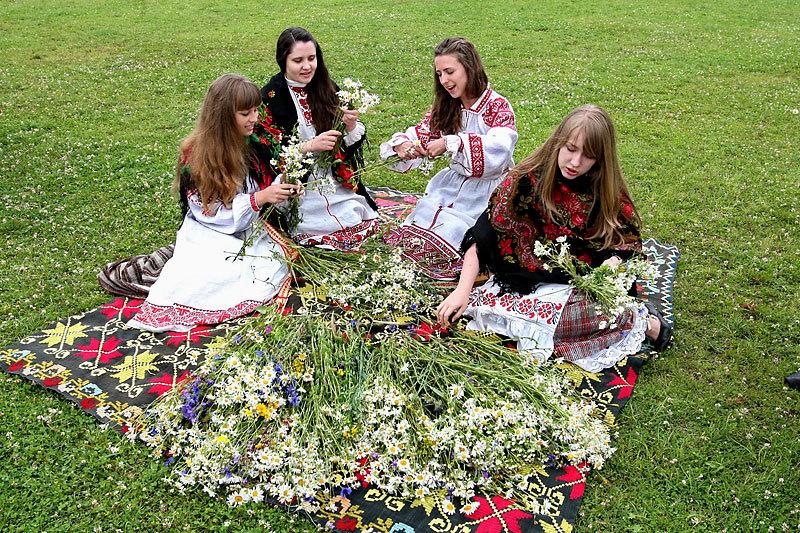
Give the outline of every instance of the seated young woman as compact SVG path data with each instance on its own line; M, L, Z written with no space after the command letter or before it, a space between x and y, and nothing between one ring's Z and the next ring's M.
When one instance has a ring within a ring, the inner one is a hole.
M183 141L173 188L178 192L184 218L176 238L174 254L165 264L138 313L128 322L128 326L154 331L187 331L198 325L219 323L249 313L275 297L290 280L288 267L274 255L283 255L283 248L270 236L270 228L258 221L260 209L267 203L279 203L303 192L293 185L273 183L271 172L260 160L266 157L252 136L262 98L258 86L238 74L226 74L217 79L207 91L195 130ZM245 254L239 254L246 242Z
M406 172L420 165L423 157L435 157L447 152L451 159L450 165L436 174L429 182L423 196L401 226L391 229L385 239L387 243L403 247L406 257L417 262L428 275L436 279L454 279L462 263L458 248L465 234L485 209L491 193L502 180L504 174L513 164L512 156L518 137L512 107L504 97L492 89L475 46L464 38L448 38L437 45L434 51L434 105L418 125L396 134L379 148L384 160L395 154L403 159L392 167L399 172Z
M276 49L276 58L280 71L261 89L262 99L274 118L274 125L282 132L284 141L288 142L296 128L303 142L300 146L301 152L314 154L318 159L320 153L332 150L342 136L341 148L345 161L330 168L316 166L311 178L317 185L306 188L306 194L300 199L299 212L301 222L289 231L293 239L300 244L342 250L355 248L378 228L377 207L361 181L354 189L351 181L353 172L363 164L362 147L366 139L366 128L358 118L358 110L339 110L338 88L331 79L323 58L321 48L311 33L302 28L294 27L286 29L279 37ZM333 128L336 114L341 112L345 130L344 136Z
M594 373L612 366L625 357L638 352L647 337L658 351L665 349L671 340L672 328L652 306L645 310L630 306L618 319L616 328L603 327L611 319L598 313L593 304L567 284L566 274L548 267L547 260L537 256L535 242L552 243L564 236L573 257L594 267L606 264L615 265L641 252L640 221L619 164L613 123L607 113L597 106L583 105L569 113L543 145L511 171L492 196L488 207L465 237L462 246L464 265L457 287L436 310L439 323L444 327L463 314L471 318L468 328L495 332L518 340L519 349L547 357L554 353ZM472 289L479 272L493 273L485 285Z

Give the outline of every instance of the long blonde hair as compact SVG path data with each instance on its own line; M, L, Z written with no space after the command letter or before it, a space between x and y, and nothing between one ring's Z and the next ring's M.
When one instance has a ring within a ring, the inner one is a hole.
M176 192L181 190L181 179L185 166L189 167L191 184L183 183L184 189L190 186L197 189L205 210L212 210L217 203L230 207L233 198L241 189L249 158L247 146L237 128L235 115L239 111L259 106L261 102L260 89L246 77L236 74L225 74L213 82L206 93L195 129L181 144L181 155L178 162L173 188Z
M633 219L638 226L640 220L618 160L614 127L611 119L606 111L595 105L581 105L568 114L544 144L518 164L511 172L514 177L536 172L536 185L534 193L551 219L555 221L558 217L554 194L560 170L558 164L558 152L568 141L577 129L584 133L583 150L586 156L597 161L588 172L594 193L594 202L590 211L594 216L592 238L602 240L604 250L624 241L619 229L620 225L619 219L623 210L623 200L628 200L633 210Z

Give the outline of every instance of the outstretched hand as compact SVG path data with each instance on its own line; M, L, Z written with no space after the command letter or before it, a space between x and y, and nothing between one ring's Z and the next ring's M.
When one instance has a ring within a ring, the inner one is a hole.
M460 317L465 310L468 304L469 291L465 294L456 289L438 306L436 311L437 321L440 327L445 328Z

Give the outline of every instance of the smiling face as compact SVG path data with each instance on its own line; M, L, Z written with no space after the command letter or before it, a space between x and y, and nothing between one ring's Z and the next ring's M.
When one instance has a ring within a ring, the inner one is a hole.
M317 57L315 44L311 41L297 41L292 47L286 59L286 68L285 75L289 80L301 83L309 83L313 77L317 67Z
M456 55L448 54L436 56L434 59L435 72L439 82L449 94L453 98L461 99L462 103L467 107L474 101L475 95L467 94L466 91L468 80L467 71L458 59Z
M246 137L252 134L253 132L254 125L258 117L259 107L254 107L250 109L239 110L235 114L235 120L237 132Z
M584 144L585 136L583 130L575 128L571 133L565 145L560 148L558 154L558 165L564 178L570 179L574 179L585 174L590 170L597 160L589 157L584 152Z

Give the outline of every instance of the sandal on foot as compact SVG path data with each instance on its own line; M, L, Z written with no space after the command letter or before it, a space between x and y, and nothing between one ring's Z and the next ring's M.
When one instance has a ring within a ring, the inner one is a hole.
M648 311L648 313L659 320L661 326L659 334L656 339L647 338L651 343L653 349L659 352L666 350L672 344L673 328L666 320L660 312L650 303L646 303L645 306Z

